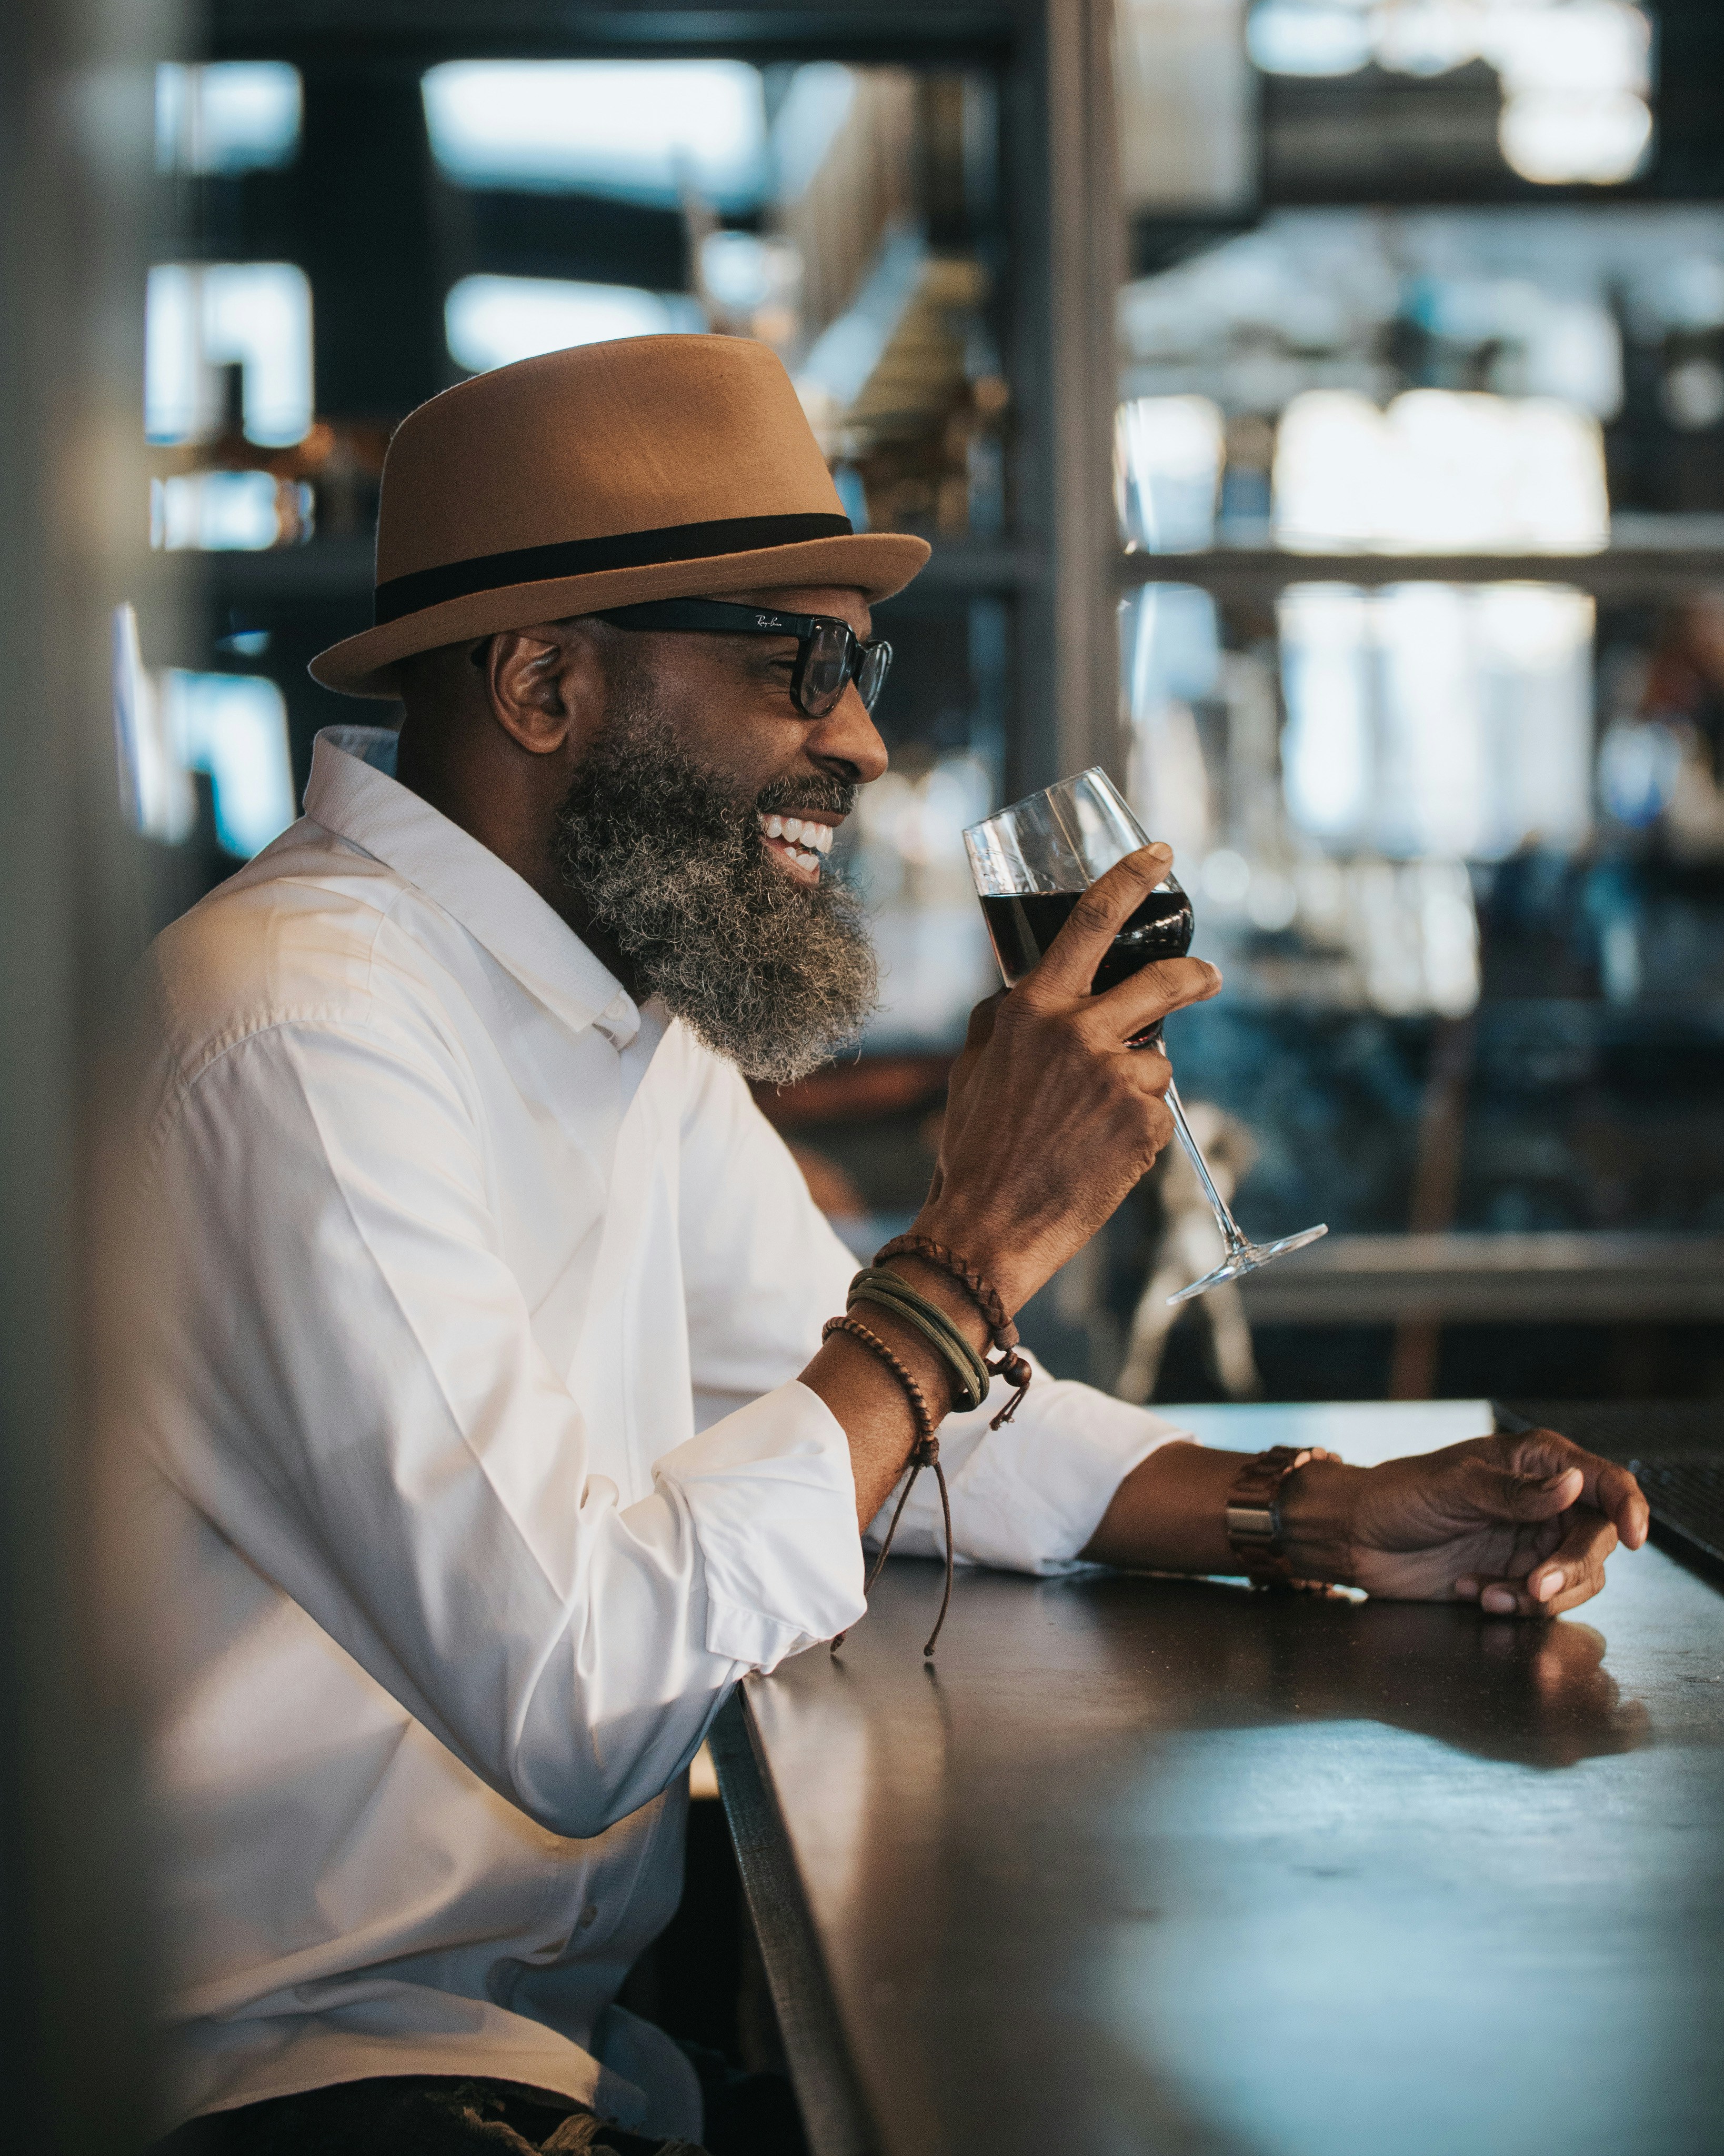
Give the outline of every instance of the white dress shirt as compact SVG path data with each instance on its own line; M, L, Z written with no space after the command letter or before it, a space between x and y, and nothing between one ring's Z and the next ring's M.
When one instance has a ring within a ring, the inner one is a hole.
M845 1433L798 1378L854 1269L735 1069L629 995L547 904L491 853L393 780L392 733L340 727L319 737L303 820L156 942L149 965L143 1191L147 1255L127 1517L152 1609L153 1772L165 1813L174 2118L372 2074L478 2073L551 2088L649 2131L698 2133L692 2076L666 2040L612 2004L625 1974L678 1901L687 1764L731 1686L857 1621L864 1570ZM969 1559L1039 1572L1072 1563L1125 1473L1174 1430L1142 1410L1040 1377L1014 1423L990 1435L979 1414L944 1425L957 1547ZM917 1491L905 1547L936 1548L932 1504Z

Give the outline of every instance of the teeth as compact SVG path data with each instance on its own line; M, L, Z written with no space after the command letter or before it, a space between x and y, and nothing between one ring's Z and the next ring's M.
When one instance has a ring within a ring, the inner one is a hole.
M803 866L818 867L820 859L832 851L835 835L832 826L815 821L776 814L761 816L758 819L764 837L779 841Z

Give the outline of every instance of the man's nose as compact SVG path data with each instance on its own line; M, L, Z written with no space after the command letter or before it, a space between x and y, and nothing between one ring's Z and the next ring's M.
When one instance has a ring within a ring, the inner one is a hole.
M805 744L809 757L825 764L844 764L859 783L868 783L883 775L889 764L888 751L854 683L849 682L833 711L813 725Z

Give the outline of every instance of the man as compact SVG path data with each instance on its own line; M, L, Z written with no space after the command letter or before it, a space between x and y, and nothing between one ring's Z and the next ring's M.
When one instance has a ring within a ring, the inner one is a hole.
M823 870L832 831L887 761L862 693L879 681L868 609L921 567L921 541L850 532L786 376L762 346L670 336L555 353L452 389L407 420L389 452L378 542L377 624L313 668L331 687L403 699L401 733L338 729L319 738L303 821L160 940L153 957L132 1524L162 1612L156 1771L167 1820L174 2111L192 2148L638 2148L701 2133L699 2092L675 2047L614 2005L624 1974L675 1907L688 1762L730 1687L862 1616L862 1532L894 1492L917 1435L916 1387L938 1419L955 1393L942 1351L897 1312L866 1306L877 1343L834 1333L853 1269L743 1081L794 1077L854 1036L874 998L874 966L854 902ZM921 1230L972 1265L1015 1311L1110 1215L1169 1136L1166 1062L1124 1045L1152 1019L1215 992L1214 969L1186 959L1090 998L1096 957L1169 858L1153 849L1103 878L1034 977L973 1019ZM1566 1609L1597 1589L1609 1548L1644 1537L1645 1506L1625 1475L1545 1434L1364 1472L1318 1458L1279 1479L1281 1564L1393 1595L1465 1595L1523 1615ZM1141 1409L1038 1375L1014 1422L953 1416L942 1432L960 1555L1036 1572L1090 1560L1238 1573L1224 1512L1242 1467ZM978 1353L991 1332L970 1289L927 1256L903 1256L898 1272ZM906 1541L932 1547L933 1498L917 1489Z

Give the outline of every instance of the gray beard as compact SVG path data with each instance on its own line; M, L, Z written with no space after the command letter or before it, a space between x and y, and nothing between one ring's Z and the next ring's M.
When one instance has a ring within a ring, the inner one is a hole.
M818 809L848 814L855 787L824 776L779 782L749 800L726 794L715 775L682 752L661 709L637 676L618 696L559 813L555 862L566 883L585 901L593 927L607 933L633 965L644 989L747 1077L782 1085L800 1078L856 1040L878 1000L878 968L859 900L842 881L798 884L768 855L757 815Z

